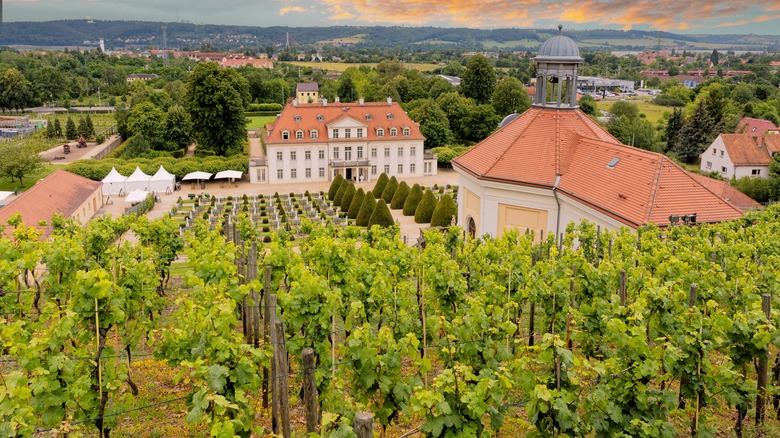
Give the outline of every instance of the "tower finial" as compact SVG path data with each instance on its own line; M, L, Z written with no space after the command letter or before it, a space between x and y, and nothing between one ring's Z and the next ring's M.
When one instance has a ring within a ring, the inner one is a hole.
M562 35L562 29L564 27L560 24L559 23L558 28L559 32L558 35Z

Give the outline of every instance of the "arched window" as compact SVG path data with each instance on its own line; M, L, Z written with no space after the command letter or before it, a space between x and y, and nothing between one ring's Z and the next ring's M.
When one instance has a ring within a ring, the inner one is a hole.
M282 139L284 140L288 140L290 139L290 135L289 131L286 131L286 130L282 132Z
M310 138L313 139L318 139L318 131L316 130L311 130L310 133Z
M473 218L474 217L469 217L467 223L467 230L468 234L472 239L476 237L476 224Z
M378 128L377 131L377 137L384 137L384 129L382 128Z
M406 127L404 127L402 133L403 131L403 136L410 136L410 128Z
M397 136L397 128L390 128L390 136L394 137Z
M296 139L300 140L304 138L304 134L303 130L297 130L296 133Z

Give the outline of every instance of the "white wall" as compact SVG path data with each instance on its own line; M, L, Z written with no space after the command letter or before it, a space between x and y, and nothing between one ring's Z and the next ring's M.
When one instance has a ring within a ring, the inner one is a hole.
M720 172L725 178L729 179L734 176L734 165L729 157L721 136L718 136L708 148L704 152L701 156L700 170L703 172Z

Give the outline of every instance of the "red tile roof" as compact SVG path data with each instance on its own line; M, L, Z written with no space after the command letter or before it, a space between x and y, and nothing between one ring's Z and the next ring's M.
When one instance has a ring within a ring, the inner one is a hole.
M67 218L74 214L78 208L96 192L101 190L102 184L60 169L59 169L20 195L0 210L0 224L5 225L11 216L18 213L22 216L23 222L36 227L41 220L50 223L53 216L58 213ZM50 230L48 226L44 230L47 235Z
M744 165L754 165L768 166L772 161L771 153L776 150L771 148L780 147L777 141L770 139L771 135L767 136L759 136L748 134L721 134L720 136L730 159L733 164L737 166Z
M690 173L691 176L714 193L719 196L724 200L729 202L742 210L754 210L760 208L760 204L748 196L732 186L725 181L719 180L695 173Z
M629 226L636 227L652 222L661 225L669 225L668 215L697 213L699 222L713 222L737 218L742 214L740 210L697 181L678 165L661 154L623 145L603 128L579 110L533 107L474 147L452 161L453 165L480 179L552 189L559 174L558 190L577 200L602 212ZM620 159L612 168L607 165L615 158Z
M320 103L310 104L287 105L276 120L269 125L265 140L267 144L290 144L335 142L370 141L425 140L417 125L405 112L398 103L394 102L366 102L362 105L355 103L336 102L325 105ZM351 138L329 139L328 127L337 122L348 118L364 126L363 138L357 138L354 131ZM295 139L296 130L304 130L304 139ZM290 140L284 140L281 133L286 130L290 133ZM377 128L384 128L384 137L377 137ZM318 138L312 139L309 133L313 130L318 130ZM397 137L390 136L390 128L397 128ZM403 128L410 128L410 136L403 136ZM300 116L300 120L296 122L296 116Z
M769 130L778 130L778 127L771 121L748 117L744 117L739 123L736 132L739 133L743 133L755 135L764 135Z

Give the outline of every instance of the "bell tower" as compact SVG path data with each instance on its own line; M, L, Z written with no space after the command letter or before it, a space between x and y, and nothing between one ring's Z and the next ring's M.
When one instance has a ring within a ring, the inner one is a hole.
M533 106L567 108L576 108L577 80L579 67L583 60L580 56L577 44L569 37L562 35L562 25L558 25L558 34L542 44L537 55L534 59L537 63L536 82L536 92Z

